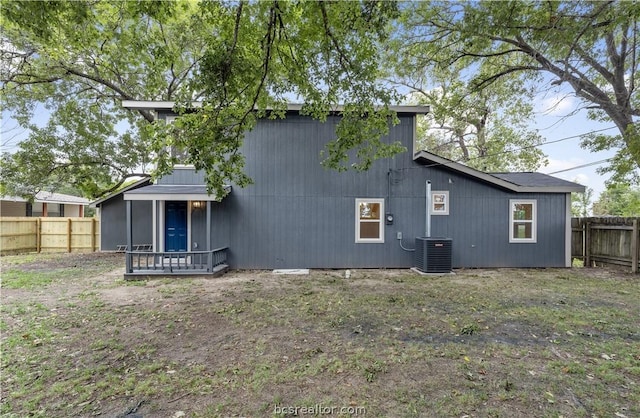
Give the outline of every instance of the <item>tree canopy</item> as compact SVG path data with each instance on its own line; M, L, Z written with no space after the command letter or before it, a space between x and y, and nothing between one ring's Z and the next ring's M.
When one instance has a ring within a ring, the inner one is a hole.
M542 165L546 164L546 156L537 146L543 142L542 136L529 127L533 120L533 109L530 89L524 88L518 80L503 79L480 91L475 91L456 66L442 68L433 64L419 64L410 57L416 56L425 45L408 46L403 44L410 34L404 33L400 42L394 42L393 54L387 62L391 63L389 76L395 83L410 89L409 101L429 105L430 113L418 123L417 147L484 171L496 172L519 171L535 171Z
M597 216L621 216L625 217L640 216L640 188L627 185L628 184L617 184L607 188L600 196L598 200L592 205L593 214Z
M596 151L614 148L616 155L606 169L614 174L612 181L639 180L640 150L637 41L640 6L637 2L522 2L391 2L362 0L354 2L275 1L116 1L112 0L29 2L9 0L2 3L0 43L2 104L30 134L14 153L2 156L0 193L29 196L40 190L67 183L94 197L112 191L129 178L143 175L164 176L179 160L205 172L209 190L221 192L223 183L246 185L252 181L243 173L242 136L262 117L282 118L287 101L303 102L303 112L323 121L337 104L345 104L335 138L325 148L323 165L336 169L367 169L375 160L404 150L398 142L385 143L380 139L397 120L387 106L402 100L383 78L412 87L415 99L433 108L423 139L431 150L486 171L534 170L544 161L538 134L527 127L532 114L531 99L536 89L568 85L592 119L612 122L618 129L618 136L592 135L582 145ZM154 115L146 109L122 109L121 100L174 100L182 116L172 125L154 124ZM51 117L41 124L33 116L43 108ZM194 101L201 107L193 113Z
M30 135L11 156L4 155L2 167L2 193L27 195L62 182L79 186L87 196L97 196L114 189L129 177L150 174L159 176L170 172L176 161L167 147L187 151L187 163L205 172L209 189L219 191L227 180L243 186L251 181L242 172L243 158L239 151L244 133L253 126L257 117L281 117L287 102L294 98L305 103L304 112L323 120L338 103L344 103L343 119L336 131L336 139L327 146L324 163L329 167L367 169L375 159L402 151L399 143L384 144L380 139L396 119L386 106L394 101L394 93L380 85L378 76L379 44L387 37L388 21L398 13L394 2L217 2L151 2L98 0L91 2L58 1L42 3L14 1L3 2L1 50L4 64L1 69L3 110L11 110L20 124L29 129ZM174 100L183 116L171 127L150 123L154 118L150 111L121 109L121 100ZM45 126L36 126L33 116L40 103L51 115ZM193 100L203 104L197 113L190 112ZM355 160L348 152L355 148ZM121 121L129 123L122 129Z
M524 85L542 86L567 85L578 97L593 119L614 122L619 134L614 136L594 135L584 140L583 145L593 150L616 149L616 154L609 166L603 170L613 172L613 181L630 180L638 181L638 168L640 164L640 134L637 123L640 112L640 97L636 87L638 76L638 19L640 15L640 5L636 2L612 1L538 2L513 0L502 2L483 1L477 2L458 2L438 1L410 3L406 5L402 30L405 34L404 51L417 67L459 68L469 74L470 91L484 91L504 80L519 80Z

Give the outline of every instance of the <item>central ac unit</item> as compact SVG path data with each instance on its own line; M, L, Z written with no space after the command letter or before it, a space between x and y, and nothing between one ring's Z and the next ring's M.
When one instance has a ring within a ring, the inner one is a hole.
M452 269L452 238L422 237L417 237L415 241L416 265L417 269L426 273L449 273Z

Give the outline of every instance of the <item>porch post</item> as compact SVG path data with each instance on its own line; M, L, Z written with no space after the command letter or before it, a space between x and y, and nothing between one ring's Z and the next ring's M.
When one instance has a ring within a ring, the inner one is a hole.
M125 251L126 261L126 269L127 273L132 273L131 264L131 260L129 252L132 251L132 201L127 199L126 204L126 228L127 250Z
M206 250L209 251L211 250L211 203L210 201L206 201Z

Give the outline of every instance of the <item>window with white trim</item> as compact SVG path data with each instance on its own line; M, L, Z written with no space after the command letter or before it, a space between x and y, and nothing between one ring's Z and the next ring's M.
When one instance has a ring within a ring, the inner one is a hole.
M536 243L537 219L537 215L536 200L518 200L512 199L510 202L509 243Z
M431 196L431 215L449 215L449 191L432 191Z
M355 214L356 229L355 243L384 243L384 221L383 217L384 211L384 199L356 199L355 204Z
M173 157L177 158L178 164L177 162L176 167L193 167L192 165L188 165L184 163L187 159L188 155L188 150L180 150L175 147L171 146L172 147L168 147L169 154ZM178 115L171 115L165 117L165 123L172 124L176 119Z

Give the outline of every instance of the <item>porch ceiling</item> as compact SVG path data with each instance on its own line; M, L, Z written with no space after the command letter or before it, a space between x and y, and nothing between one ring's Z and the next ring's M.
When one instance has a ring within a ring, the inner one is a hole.
M225 196L219 197L214 194L208 194L206 186L202 185L157 185L155 184L124 192L124 200L160 200L183 201L192 201L196 200L205 201L220 201ZM231 190L231 185L225 185L224 188L227 195Z

